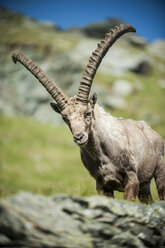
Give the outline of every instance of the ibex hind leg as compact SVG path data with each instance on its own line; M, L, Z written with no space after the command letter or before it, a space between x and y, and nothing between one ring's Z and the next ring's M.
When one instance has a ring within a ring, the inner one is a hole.
M129 171L128 173L127 171L126 184L124 194L124 199L127 200L131 201L135 201L137 195L139 190L139 181L135 172L131 171Z
M152 194L151 196L150 187L150 182L144 185L139 187L138 197L140 202L143 203L149 204L153 203Z
M156 188L157 186L158 193L160 200L165 200L165 164L163 158L164 157L161 157L158 162L157 165L155 172L154 179L155 177Z

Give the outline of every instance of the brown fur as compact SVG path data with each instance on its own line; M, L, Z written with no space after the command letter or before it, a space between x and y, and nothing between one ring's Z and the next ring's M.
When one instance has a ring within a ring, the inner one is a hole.
M61 113L64 120L69 127L73 135L75 142L80 146L81 158L83 163L90 173L96 180L96 187L97 191L107 196L114 197L113 190L124 191L124 199L134 201L137 195L138 195L140 201L148 203L153 201L152 199L149 186L152 178L155 177L157 187L160 199L165 201L165 169L163 161L164 143L162 138L144 122L127 119L116 118L107 113L100 107L94 104L92 96L87 105L75 103L75 98L71 98L69 104Z
M72 98L67 97L57 84L49 78L47 74L43 72L41 68L18 51L13 51L12 58L15 63L18 61L24 65L39 81L56 101L57 104L51 103L52 108L57 112L61 114L63 119L69 127L73 135L74 141L80 146L81 158L83 163L90 173L96 179L96 187L97 191L102 193L107 196L114 197L114 190L123 191L125 199L134 201L137 194L141 202L152 202L150 190L150 183L152 178L155 177L156 184L159 196L161 200L165 200L165 168L163 159L164 151L164 143L160 135L153 130L143 122L121 119L116 118L107 113L100 107L96 103L97 97L94 93L89 100L89 95L93 79L98 67L108 50L120 36L128 32L136 32L135 28L130 25L125 25L121 24L108 32L92 54L86 67L76 96Z

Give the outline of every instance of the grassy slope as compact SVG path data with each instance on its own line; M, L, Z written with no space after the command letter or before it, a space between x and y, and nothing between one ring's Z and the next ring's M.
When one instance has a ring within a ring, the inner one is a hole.
M72 49L77 43L80 38L74 35L75 34L70 35L69 33L56 31L55 27L52 25L48 26L38 22L32 19L27 18L19 14L14 13L6 11L0 11L0 33L4 35L0 35L0 43L5 44L17 46L28 46L37 47L41 52L46 50L47 51L66 51Z
M72 138L68 129L57 127L56 128L51 125L40 124L31 120L23 118L14 118L0 117L0 145L1 149L0 158L0 196L3 196L14 193L20 190L25 190L37 193L49 194L56 193L64 193L81 195L85 195L95 193L94 180L90 177L85 169L81 164L79 156L79 150L77 146L73 144Z
M38 193L50 194L55 193L65 193L81 195L86 195L95 194L95 183L81 163L78 148L73 144L70 132L66 129L49 125L43 125L27 119L21 118L14 118L0 117L0 196L12 194L20 190L27 190ZM2 12L0 16L0 32L4 34L0 36L0 43L19 46L37 47L41 52L46 50L53 51L71 51L82 38L78 35L70 34L66 32L57 32L52 26L48 27L29 19L16 14L5 14ZM121 110L112 110L112 114L116 116L122 116L126 118L143 119L147 112L152 118L159 117L158 123L152 123L153 127L165 138L165 118L164 114L165 104L165 90L161 89L158 83L159 79L165 78L165 74L159 71L155 63L154 69L152 74L148 77L136 75L132 73L128 73L123 77L128 80L134 85L135 81L140 81L142 85L142 90L135 90L127 99L127 109ZM101 84L110 92L110 87L116 77L102 74L98 71L95 78L95 84ZM158 198L153 185L154 199ZM132 48L134 53L139 52L137 48ZM121 194L117 194L117 198L121 198Z
M124 75L121 79L125 79L132 83L133 87L133 93L126 98L127 104L126 108L122 109L115 109L111 110L111 114L118 117L128 118L132 118L136 120L144 120L150 125L165 139L165 117L164 113L165 105L165 88L161 88L158 81L165 78L165 72L159 72L156 64L151 74L146 76L136 74L129 72ZM118 77L110 76L102 74L98 71L96 75L95 81L97 85L101 81L103 82L103 86L110 92L110 88L115 79L118 79ZM136 89L136 82L140 82L141 89Z
M0 158L0 197L12 194L22 190L30 191L36 193L41 193L47 195L58 193L65 193L83 196L96 194L94 179L89 174L80 161L79 148L74 144L69 130L61 127L55 127L49 124L41 124L25 118L21 118L13 117L15 118L4 117L0 116L0 145L1 149ZM152 186L152 192L155 200L157 200L157 195L154 184ZM116 193L116 197L122 200L122 193Z

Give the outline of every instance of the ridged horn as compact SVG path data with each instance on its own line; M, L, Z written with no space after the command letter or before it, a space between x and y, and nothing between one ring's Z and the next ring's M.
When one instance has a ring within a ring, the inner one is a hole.
M128 32L136 32L136 29L132 26L128 24L128 25L121 24L120 26L116 26L115 28L110 30L110 32L106 33L105 38L99 43L98 44L96 49L92 54L89 59L89 61L84 71L80 84L77 95L76 100L77 104L79 102L83 104L87 104L90 91L94 77L99 66L103 58L106 54L109 49L119 37Z
M17 51L17 50L12 53L12 58L15 64L18 61L28 69L39 81L46 89L53 98L57 103L61 110L65 108L68 103L68 98L60 88L60 87L57 86L55 82L53 82L45 72L31 60L29 59L25 56L19 51Z

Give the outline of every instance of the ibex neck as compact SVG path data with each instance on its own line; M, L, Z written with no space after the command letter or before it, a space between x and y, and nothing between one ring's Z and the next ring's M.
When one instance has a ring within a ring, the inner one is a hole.
M99 139L98 138L97 134L95 130L95 129L92 128L92 129L89 135L88 139L88 143L81 147L80 146L81 153L86 154L85 156L88 157L93 161L95 161L96 164L100 164L102 160L102 155L101 157L102 152Z
M101 147L104 145L102 144L106 144L106 141L103 141L104 137L106 137L105 133L110 131L109 130L107 126L106 124L105 126L106 120L106 118L111 118L113 119L114 117L106 113L103 108L102 108L97 105L96 105L94 113L94 117L91 128L91 131L88 138L88 142L85 146L81 147L81 151L86 153L94 160L99 162L100 163L104 163L106 159L106 154L105 147Z

